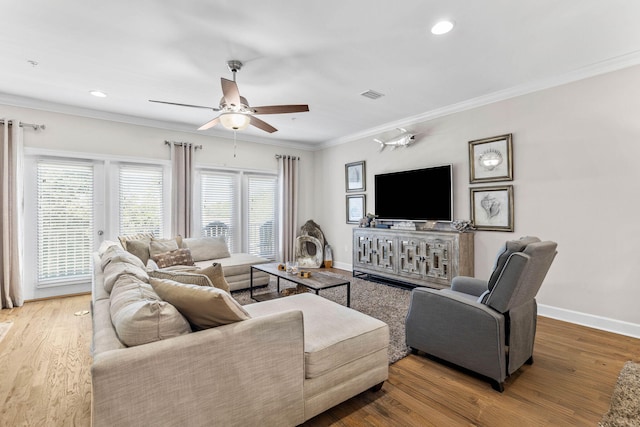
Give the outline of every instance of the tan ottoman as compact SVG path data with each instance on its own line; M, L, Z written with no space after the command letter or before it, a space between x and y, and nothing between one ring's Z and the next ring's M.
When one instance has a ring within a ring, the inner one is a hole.
M304 334L305 368L304 395L306 420L366 390L381 384L388 378L388 359L389 329L386 323L369 316L311 293L306 293L243 306L252 317L256 317L291 310L299 310L303 312Z

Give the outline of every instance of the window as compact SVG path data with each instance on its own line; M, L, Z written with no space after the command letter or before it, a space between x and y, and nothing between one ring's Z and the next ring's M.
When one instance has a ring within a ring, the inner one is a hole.
M275 221L275 212L276 176L247 175L248 199L248 209L247 213L248 219L248 253L272 259L275 259L275 238L276 234Z
M119 169L119 235L130 235L142 232L151 233L155 236L162 237L164 228L164 208L163 194L164 190L163 179L163 166L150 165L120 164Z
M239 200L236 196L239 192L238 174L212 171L203 171L200 176L201 218L201 236L223 236L227 242L230 252L237 252L241 251L237 242L236 230L239 230L239 208L238 204Z
M42 160L37 163L37 245L38 269L37 279L40 284L53 284L60 281L83 281L90 280L91 270L91 252L93 248L94 210L94 166L88 162L69 162Z
M275 259L276 249L276 199L277 177L269 174L259 173L222 171L201 169L199 173L199 211L196 216L200 215L199 223L200 227L200 234L204 236L224 236L231 252L245 252L271 259Z

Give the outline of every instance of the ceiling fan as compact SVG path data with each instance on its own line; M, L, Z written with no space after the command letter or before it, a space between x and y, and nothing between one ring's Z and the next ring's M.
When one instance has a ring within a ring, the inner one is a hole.
M236 74L241 68L243 64L237 60L231 60L226 63L233 74L233 81L223 78L221 80L223 96L220 101L219 107L212 107L153 100L148 100L151 102L188 107L210 109L214 111L220 111L220 115L201 126L198 130L206 130L220 123L226 128L232 130L242 130L251 125L270 133L277 131L277 129L264 121L256 117L256 115L265 114L276 114L306 112L309 111L308 105L282 105L251 107L246 98L240 96L236 81Z

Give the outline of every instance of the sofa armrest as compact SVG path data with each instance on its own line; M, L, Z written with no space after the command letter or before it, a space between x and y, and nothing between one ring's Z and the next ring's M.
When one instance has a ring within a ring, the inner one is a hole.
M478 297L483 293L488 290L488 284L486 280L479 279L471 277L463 276L457 276L452 279L451 286L451 290L464 293Z
M303 383L304 377L303 319L301 311L287 311L134 347L108 351L96 355L92 368L92 426L195 425L209 425L215 420L215 425L265 425L280 424L297 425L304 421Z
M406 321L406 344L411 347L493 378L500 378L504 377L500 367L505 365L505 317L486 305L453 293L424 288L416 288L412 292L410 305Z

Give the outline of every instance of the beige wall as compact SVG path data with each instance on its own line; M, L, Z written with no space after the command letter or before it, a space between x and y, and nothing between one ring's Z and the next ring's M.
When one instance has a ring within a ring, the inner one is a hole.
M376 173L453 163L454 167L454 218L469 220L468 141L508 133L513 133L514 169L514 184L515 204L515 229L514 233L496 232L476 232L475 270L478 277L488 277L498 247L505 240L529 234L557 241L559 253L538 298L542 312L581 323L640 335L640 285L640 264L635 240L640 234L640 225L636 217L640 207L640 66L622 70L420 123L407 128L425 132L414 145L406 149L378 152L378 146L371 138L324 149L316 157L318 179L325 183L317 189L319 198L317 206L345 206L344 163L365 159L367 178L367 211L375 210L373 180ZM316 217L334 248L334 262L339 266L351 266L351 225L345 223L344 208L320 209ZM428 198L429 188L416 185L416 198Z

